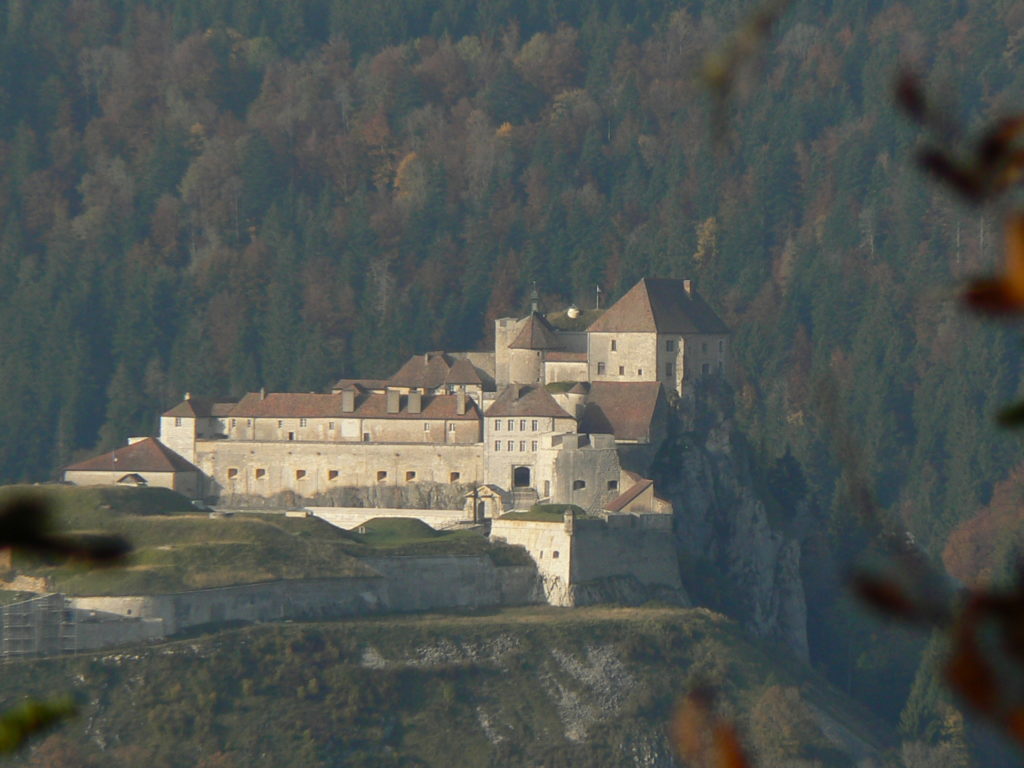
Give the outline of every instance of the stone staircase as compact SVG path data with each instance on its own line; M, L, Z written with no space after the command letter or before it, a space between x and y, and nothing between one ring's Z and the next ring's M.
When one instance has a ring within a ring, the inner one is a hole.
M539 496L536 490L532 488L513 488L509 495L508 511L527 511L538 502Z

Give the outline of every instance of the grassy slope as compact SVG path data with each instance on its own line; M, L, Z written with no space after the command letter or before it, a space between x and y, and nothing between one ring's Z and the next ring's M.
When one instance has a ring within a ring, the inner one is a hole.
M68 565L53 566L25 556L14 561L19 572L50 578L54 589L72 594L147 594L291 578L323 578L352 576L371 573L358 559L389 554L487 554L503 565L524 562L525 554L508 547L493 545L475 531L438 532L416 520L377 519L366 522L364 535L345 531L316 518L288 518L281 515L241 515L214 518L194 510L183 496L161 489L82 488L59 487L0 488L0 501L14 493L40 494L49 500L54 511L54 528L63 531L107 532L121 534L133 544L133 552L123 566L97 570Z
M664 726L680 693L696 680L710 681L721 690L724 709L744 727L750 748L789 749L788 758L818 759L823 767L849 765L819 732L804 729L801 744L771 742L785 730L786 713L776 713L769 733L748 715L771 685L800 691L801 699L829 712L876 746L890 740L888 735L799 665L754 646L727 619L703 609L597 607L571 610L547 608L516 609L488 615L397 617L330 623L255 626L124 652L9 664L0 683L0 706L26 694L49 694L74 688L84 703L81 717L53 738L70 741L85 761L97 740L109 746L98 762L104 765L186 766L220 751L231 757L224 765L279 766L612 766L636 764L639 753L665 753Z

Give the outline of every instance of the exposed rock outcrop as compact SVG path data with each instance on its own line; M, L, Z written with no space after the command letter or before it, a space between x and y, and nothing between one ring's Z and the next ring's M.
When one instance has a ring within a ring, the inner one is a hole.
M806 602L800 575L802 510L784 510L773 516L768 513L771 501L758 486L750 448L732 422L732 394L722 383L698 389L693 398L677 403L669 434L649 469L661 496L673 502L675 518L675 534L682 566L683 584L695 602L734 614L754 635L779 640L803 659L807 659Z

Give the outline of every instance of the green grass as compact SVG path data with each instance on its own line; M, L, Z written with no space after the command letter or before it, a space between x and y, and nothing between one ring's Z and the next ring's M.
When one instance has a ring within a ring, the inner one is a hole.
M500 519L536 522L563 522L565 511L574 510L577 518L587 517L586 511L577 505L567 504L536 504L529 511L521 512L512 512L502 515Z
M64 532L112 533L125 537L134 548L123 564L108 568L86 568L72 564L52 564L27 555L16 555L13 565L21 573L49 578L53 590L82 595L155 594L283 579L351 577L374 574L360 559L388 555L487 555L498 565L528 564L530 559L520 549L492 543L477 530L436 531L417 519L372 519L363 526L364 534L345 531L315 517L293 518L275 514L242 514L211 518L207 512L197 512L183 496L159 489L51 487L0 488L0 500L15 493L29 493L44 497L54 509L54 528Z
M567 392L575 386L579 382L561 381L556 382L552 382L545 384L545 389L550 393L554 394Z

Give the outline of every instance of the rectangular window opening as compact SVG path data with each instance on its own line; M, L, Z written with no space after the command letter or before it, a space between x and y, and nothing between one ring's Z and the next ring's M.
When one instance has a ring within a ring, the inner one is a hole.
M409 470L405 472L405 478L406 482L410 482L415 481L416 477L416 471Z
M449 480L450 483L454 483L459 481L461 476L459 471L455 471L450 473Z
M262 479L266 477L266 468L255 468L255 479Z
M423 430L426 431L430 431L430 423L428 422L424 422L423 425Z
M388 476L387 471L383 470L379 470L376 474L376 478L378 482L382 482L386 480Z
M612 339L610 343L610 351L617 351L617 341L618 340Z
M235 479L238 475L239 470L236 468L228 468L227 475L228 479Z
M520 441L519 444L519 451L521 452L525 452L526 448L526 441Z
M574 480L572 487L573 490L581 490L586 488L586 482L583 480Z
M295 476L296 480L300 480L305 478L307 474L306 470L299 469L295 471Z
M597 375L604 375L606 370L605 362L598 362L597 367Z
M626 375L625 374L625 370L624 366L619 366L618 372L620 376Z
M333 481L337 480L339 476L339 470L328 470L328 480Z
M180 417L175 417L174 424L175 427L179 427L182 426L182 418Z
M607 489L611 491L618 490L619 484L618 480L608 480L607 483Z
M501 441L497 439L494 443L494 450L496 451L500 451L501 449Z
M306 418L300 418L300 427L304 427L308 426L308 419Z
M539 425L538 420L534 419L531 423L531 430L535 432L538 431L538 427Z

